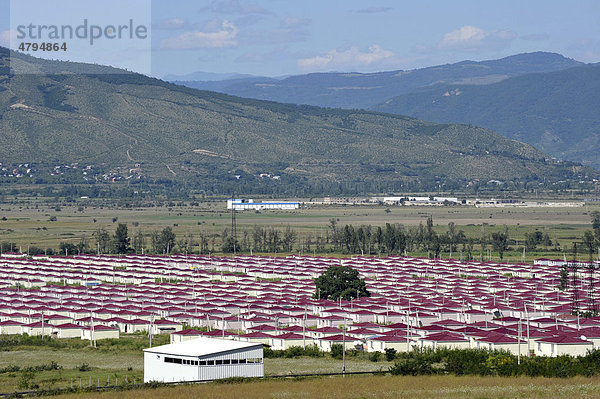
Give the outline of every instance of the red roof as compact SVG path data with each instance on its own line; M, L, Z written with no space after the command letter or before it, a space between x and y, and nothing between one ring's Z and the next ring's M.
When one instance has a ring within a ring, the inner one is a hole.
M560 336L556 336L545 338L538 339L537 341L540 342L559 344L571 344L575 345L578 344L589 345L593 343L591 341L583 340L579 337L571 335L564 335Z
M195 329L186 329L178 332L174 332L170 334L173 335L179 335L188 336L203 335L203 332Z
M496 344L505 343L518 343L518 340L514 338L508 336L504 334L498 333L491 333L484 337L478 338L478 341L490 343L498 343ZM523 342L523 338L522 337L521 342Z
M275 336L259 331L257 331L255 332L248 333L246 334L240 335L240 337L251 338L275 338Z
M287 339L292 340L302 339L304 338L302 335L291 332L290 332L279 335L278 334L275 338L287 340Z
M467 340L463 335L446 331L443 332L431 334L421 339L424 340L439 342L462 342Z
M82 326L70 323L66 323L62 324L54 326L54 328L61 329L82 329Z
M347 342L351 342L357 340L358 340L358 338L347 335L344 338L343 334L337 334L339 335L334 335L322 338L319 339L325 341L330 341L343 342L344 340Z

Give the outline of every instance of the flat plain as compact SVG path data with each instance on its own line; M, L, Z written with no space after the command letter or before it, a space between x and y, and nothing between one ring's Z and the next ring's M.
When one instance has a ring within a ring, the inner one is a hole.
M316 235L325 236L333 218L340 227L346 224L382 226L386 223L398 223L408 227L424 223L431 215L436 230L441 234L447 230L448 223L453 222L469 237L478 238L485 234L502 230L507 226L510 239L524 240L526 233L538 230L546 233L563 247L570 247L574 241L580 240L585 230L591 228L590 213L600 209L600 205L588 205L580 207L525 207L479 208L463 206L446 207L398 206L313 206L291 211L236 212L238 235L240 239L246 233L251 237L254 226L284 228L290 225L298 234L296 253L303 252L299 242L310 236L314 239ZM224 229L231 227L231 213L225 209L224 201L202 202L194 206L187 202L168 203L161 206L135 206L114 202L83 200L77 203L60 205L38 201L24 202L19 205L8 203L0 204L0 241L13 242L24 253L30 246L58 248L60 241L76 244L84 237L92 248L94 244L93 233L101 227L112 233L118 223L127 223L131 237L139 230L146 236L146 246L150 241L148 235L153 231L169 226L179 238L189 235L196 241L201 233L216 237L209 249L213 252L220 252L220 236ZM539 248L539 252L531 256L551 255ZM513 256L520 256L516 247ZM552 256L562 257L562 251Z

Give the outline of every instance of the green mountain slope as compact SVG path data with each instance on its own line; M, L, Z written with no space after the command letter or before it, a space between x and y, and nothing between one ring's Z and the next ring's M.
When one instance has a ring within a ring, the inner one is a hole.
M440 83L463 83L486 84L503 80L510 77L530 73L562 70L583 64L554 53L536 52L515 55L501 59L477 62L469 61L405 71L400 70L374 73L317 73L293 76L283 79L253 77L213 82L192 81L176 82L189 87L206 90L212 90L243 97L290 103L342 108L368 108L383 102L395 96L412 92L417 89Z
M0 158L3 163L33 163L41 170L65 163L92 166L86 180L97 170L95 178L130 175L142 180L163 179L218 192L236 190L240 193L269 190L260 173L282 176L269 182L295 188L301 192L329 192L338 185L346 185L344 191L362 193L386 190L390 188L463 187L475 180L513 181L522 184L543 179L550 181L577 179L583 174L596 172L573 165L549 161L545 155L529 145L504 138L488 130L471 126L428 123L413 118L362 111L336 110L236 98L212 92L194 90L135 74L88 74L80 64L48 62L18 55L25 64L42 71L53 70L54 74L8 75L6 67L0 70ZM0 63L6 66L8 53L4 50Z
M577 67L557 72L524 75L493 84L481 86L467 85L439 85L423 90L393 98L374 108L379 111L403 114L443 123L467 123L482 126L494 130L507 137L526 142L555 157L581 162L600 168L600 114L598 110L600 106L600 64Z

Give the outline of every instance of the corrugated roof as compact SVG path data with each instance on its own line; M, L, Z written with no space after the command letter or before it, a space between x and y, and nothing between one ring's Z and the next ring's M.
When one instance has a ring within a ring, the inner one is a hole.
M214 338L201 337L199 338L177 343L169 344L151 348L144 349L144 352L167 354L180 356L199 357L240 349L249 349L258 347L262 347L262 344L229 340L216 339Z

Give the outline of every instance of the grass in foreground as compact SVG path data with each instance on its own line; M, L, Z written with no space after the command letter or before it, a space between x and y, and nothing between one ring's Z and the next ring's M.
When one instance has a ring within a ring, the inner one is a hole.
M213 383L116 392L92 393L58 396L56 397L110 399L149 398L224 398L242 398L246 399L263 398L326 398L335 399L358 398L407 398L411 399L442 398L567 398L571 399L600 397L600 379L580 377L569 379L539 378L526 378L431 376L408 377L388 376L348 376L346 377L331 377L284 380L263 380L233 384Z
M112 384L116 382L125 383L125 377L129 383L134 382L140 383L143 379L143 355L141 351L123 351L119 353L83 348L78 349L68 348L59 349L28 347L24 347L10 351L0 352L0 369L16 365L20 366L21 370L13 372L0 373L0 392L10 392L26 390L25 386L33 387L38 386L43 389L63 388L74 387L82 387ZM342 362L327 356L315 358L309 357L265 359L265 375L284 375L318 373L332 373L341 372ZM346 367L347 372L388 370L394 363L385 361L375 362L368 361L364 358L347 358ZM61 368L54 370L46 370L28 374L23 368L49 364L54 361ZM82 370L84 363L87 367Z

